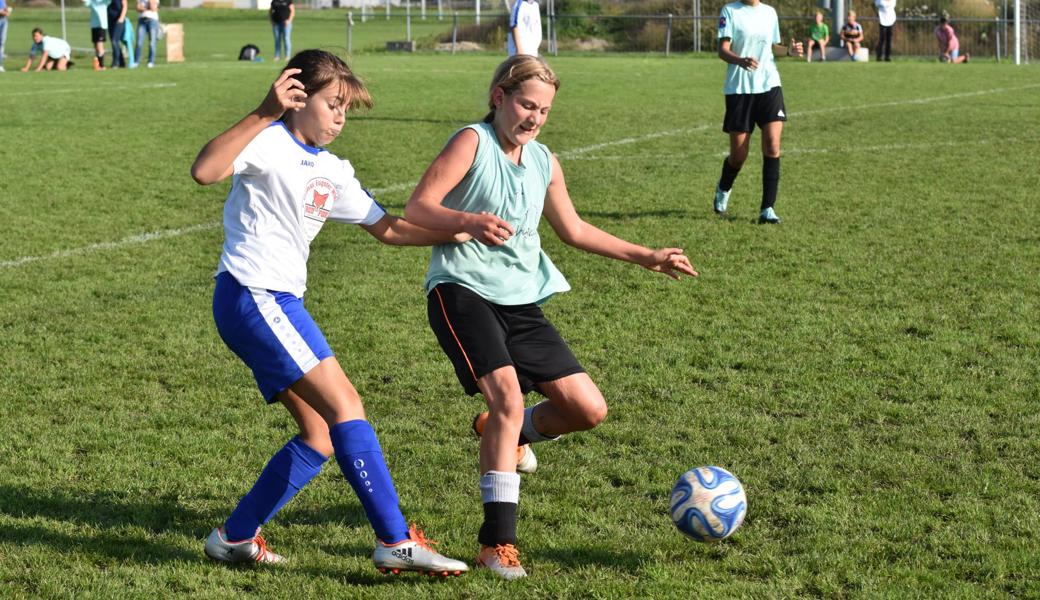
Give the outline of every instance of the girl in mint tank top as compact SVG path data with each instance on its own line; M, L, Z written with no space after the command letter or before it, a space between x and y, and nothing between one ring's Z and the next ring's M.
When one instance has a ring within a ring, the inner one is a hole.
M560 84L557 76L541 58L517 54L497 67L489 89L489 113L483 121L458 130L427 170L405 208L406 219L425 228L468 233L473 239L462 244L434 246L426 282L429 322L466 393L483 395L489 410L476 416L472 427L481 437L479 482L485 517L477 536L480 546L477 564L508 580L526 576L517 548L516 517L520 483L518 472L532 473L538 464L529 444L557 439L560 435L593 428L605 418L607 410L602 394L540 308L551 295L569 290L569 285L542 249L538 226L543 215L562 242L584 251L633 263L674 278L698 275L680 248L650 249L616 237L582 220L573 207L558 159L535 139L545 124ZM546 399L525 409L525 393L537 391Z

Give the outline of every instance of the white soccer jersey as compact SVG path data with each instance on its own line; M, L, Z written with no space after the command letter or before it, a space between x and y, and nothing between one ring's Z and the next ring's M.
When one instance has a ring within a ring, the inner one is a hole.
M753 72L733 64L728 65L723 94L755 94L767 92L774 87L780 86L780 78L772 52L772 45L781 43L777 15L773 7L760 3L753 7L738 1L723 5L721 10L718 31L718 39L731 38L731 51L741 57L751 57L757 59L758 67Z
M288 292L301 298L306 289L308 256L310 244L327 219L346 223L375 224L386 213L361 186L350 163L322 149L308 146L298 141L280 121L268 127L249 143L235 160L233 183L225 204L223 220L225 239L218 272L229 271L242 286Z
M525 0L515 0L510 19L509 29L516 28L525 54L538 56L539 48L542 38L542 32L539 5L537 1ZM515 41L511 32L508 36L508 53L511 57L517 53Z

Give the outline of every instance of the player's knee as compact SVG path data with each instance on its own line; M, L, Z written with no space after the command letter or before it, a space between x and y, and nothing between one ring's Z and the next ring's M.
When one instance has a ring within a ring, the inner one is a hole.
M608 410L606 403L601 398L596 401L588 403L584 405L572 424L580 430L586 430L594 428L603 422L606 418Z

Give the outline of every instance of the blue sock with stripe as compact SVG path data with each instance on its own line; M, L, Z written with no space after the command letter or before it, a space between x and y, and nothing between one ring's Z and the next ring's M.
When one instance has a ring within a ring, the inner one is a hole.
M297 435L271 458L251 490L241 500L224 525L228 541L236 541L254 538L258 528L269 520L310 481L318 474L327 458L306 444Z
M408 526L399 508L398 497L373 428L366 420L352 420L336 424L329 430L339 467L357 495L378 538L384 543L391 544L408 538Z

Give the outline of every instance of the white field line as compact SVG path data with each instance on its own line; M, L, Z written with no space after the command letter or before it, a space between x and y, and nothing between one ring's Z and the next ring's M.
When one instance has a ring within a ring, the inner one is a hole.
M116 241L91 244L86 246L56 251L46 255L27 256L0 262L0 271L46 260L61 259L99 251L112 249L190 234L219 227L221 222L210 222L187 227L157 231L134 235ZM916 99L871 104L837 107L792 113L792 116L797 116L915 104L920 104L1036 88L1040 83L1010 88L998 88ZM684 134L707 129L715 125L702 125L693 127L661 131L639 136L595 144L580 148L558 152L559 157L573 159L587 153L606 148ZM386 187L371 190L375 194L410 188L416 183L398 183ZM880 147L876 149L888 149L897 146L911 147L911 144ZM802 152L825 152L826 150L815 150L807 149ZM938 145L933 143L926 146L931 147Z
M48 94L71 93L83 93L83 88L64 88L50 89L44 88L25 92L0 93L0 98ZM178 83L169 82L164 83L159 83L140 85L101 85L106 91L111 90L146 89L155 89L175 87Z
M1027 143L1029 141L1015 138L1001 138L999 139L987 139L958 142L953 141L916 143L902 143L868 146L843 146L812 148L785 148L782 152L783 156L803 154L825 154L838 153L843 154L879 152L925 149L940 147L957 147L978 145ZM614 155L575 156L572 160L617 161L623 160L646 161L687 160L698 158L698 155L674 154ZM700 158L707 156L713 159L728 157L728 151L722 151L706 155L701 153Z

